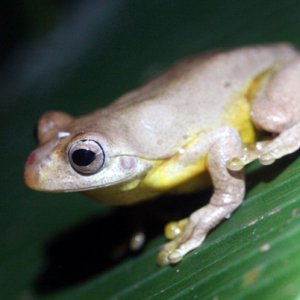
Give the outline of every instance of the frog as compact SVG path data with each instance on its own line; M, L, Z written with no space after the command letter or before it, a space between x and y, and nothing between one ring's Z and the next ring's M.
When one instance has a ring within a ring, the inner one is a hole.
M209 232L232 215L243 202L245 195L245 166L256 159L263 165L269 165L278 159L299 149L300 145L300 56L298 50L287 42L270 44L245 46L224 50L210 51L178 61L168 69L134 90L128 92L109 104L88 114L76 118L65 112L51 111L44 113L38 121L38 147L28 156L24 173L25 182L31 189L48 192L79 192L109 205L129 205L156 198L163 199L166 194L181 194L194 193L211 185L213 189L209 202L181 220L176 220L165 225L165 234L168 241L161 247L157 257L158 263L163 266L177 264L189 253L202 245Z

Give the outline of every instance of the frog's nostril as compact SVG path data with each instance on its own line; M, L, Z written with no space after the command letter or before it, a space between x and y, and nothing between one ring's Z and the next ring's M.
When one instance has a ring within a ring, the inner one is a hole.
M36 155L35 152L32 152L29 156L27 160L26 164L31 165L33 165L36 159Z
M31 188L37 190L38 188L39 179L39 175L37 171L37 164L36 166L37 160L37 156L36 151L35 151L31 153L28 158L25 165L24 176L24 180L27 186Z
M38 175L37 172L34 171L34 167L33 169L29 164L26 164L24 174L24 180L27 186L32 189L36 190L37 188L38 179Z

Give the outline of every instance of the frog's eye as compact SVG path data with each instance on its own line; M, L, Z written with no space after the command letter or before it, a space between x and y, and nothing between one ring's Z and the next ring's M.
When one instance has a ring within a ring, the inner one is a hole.
M69 148L68 154L70 162L74 170L81 174L87 175L91 175L96 173L103 167L105 160L105 154L103 149L99 143L93 140L85 139L83 140L79 140L73 143Z

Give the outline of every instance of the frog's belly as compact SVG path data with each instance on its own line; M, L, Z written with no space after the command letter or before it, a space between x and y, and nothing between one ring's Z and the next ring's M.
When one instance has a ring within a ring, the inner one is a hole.
M202 172L196 176L191 178L188 180L168 191L168 193L173 194L183 194L195 192L210 187L212 184L211 179L208 172Z
M95 199L107 204L112 205L128 205L152 199L161 195L166 194L184 194L194 192L208 187L211 185L211 181L208 172L203 172L177 185L168 188L160 189L145 184L139 180L124 184L98 189L85 191L84 194Z
M127 205L136 203L151 199L156 197L162 194L164 192L153 189L137 182L138 186L134 187L132 186L132 182L128 184L122 184L114 186L108 187L93 190L89 190L82 192L86 195L92 198L100 201L106 204L113 205Z

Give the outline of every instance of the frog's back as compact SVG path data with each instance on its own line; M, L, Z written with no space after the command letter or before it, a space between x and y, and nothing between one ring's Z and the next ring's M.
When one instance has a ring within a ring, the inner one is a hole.
M120 122L126 124L126 130L128 135L136 136L139 143L147 145L151 138L151 145L148 145L146 156L152 154L159 153L163 156L168 154L186 138L199 132L205 132L226 124L228 109L232 102L247 84L257 76L275 64L290 60L297 54L294 48L287 44L276 44L278 45L246 47L226 52L210 53L197 57L185 60L175 65L169 70L140 88L126 94L107 108L107 115L111 113Z

